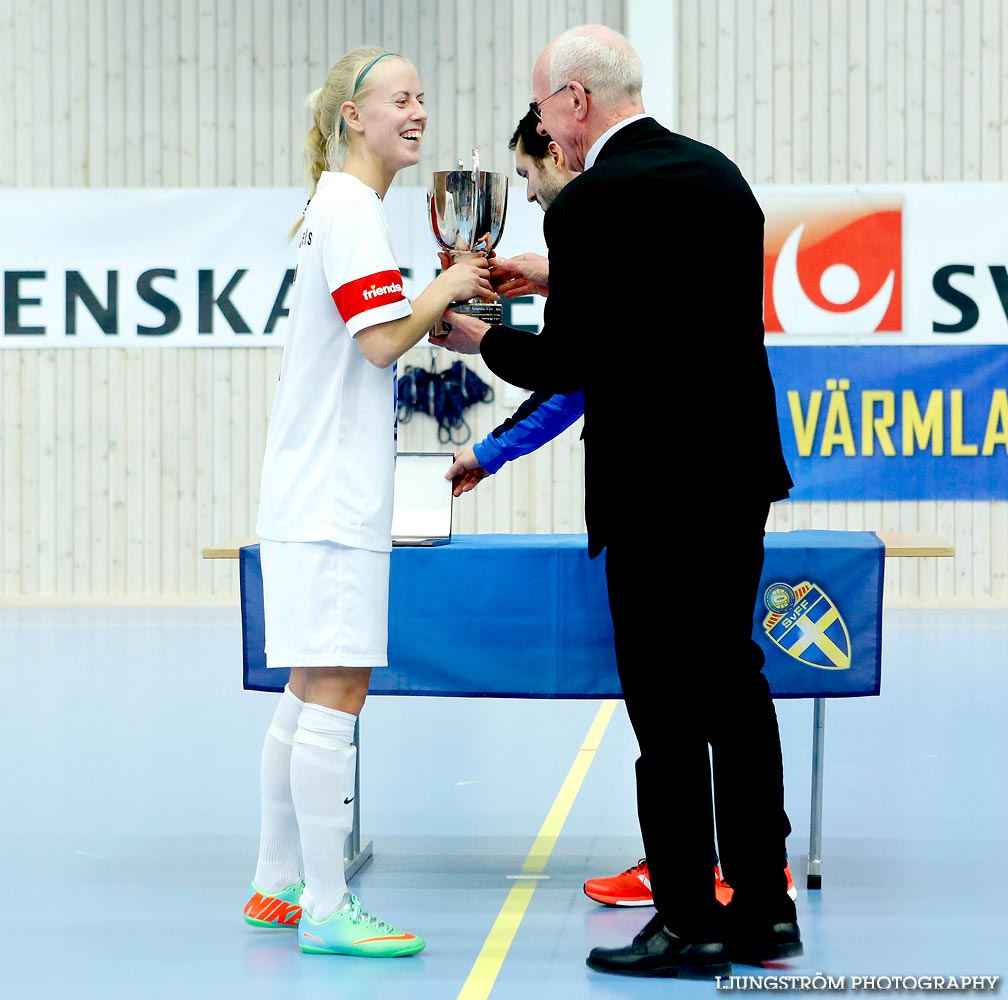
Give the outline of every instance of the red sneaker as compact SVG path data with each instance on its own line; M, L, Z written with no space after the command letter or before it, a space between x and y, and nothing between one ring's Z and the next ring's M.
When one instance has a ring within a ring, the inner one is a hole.
M714 871L715 883L715 894L718 902L726 906L731 900L734 891L732 887L723 879L718 865L715 865Z
M716 896L719 902L725 905L731 900L733 893L733 889L722 877L718 866L715 866L715 890ZM784 870L787 878L787 893L792 900L796 901L798 896L789 865L786 865Z
M604 878L589 879L584 883L583 890L588 897L604 905L633 907L654 905L650 884L648 867L646 859L642 858L637 865L616 876Z
M789 865L785 865L785 873L787 877L787 893L793 901L797 901L798 895L797 890L794 883Z
M606 878L588 879L583 886L583 891L590 898L607 906L653 906L653 899L650 886L648 865L646 859L642 858L635 866L618 875ZM718 901L725 906L733 897L733 888L723 879L718 865L714 865L715 894ZM790 867L786 864L787 891L791 900L797 900L797 891L794 884Z

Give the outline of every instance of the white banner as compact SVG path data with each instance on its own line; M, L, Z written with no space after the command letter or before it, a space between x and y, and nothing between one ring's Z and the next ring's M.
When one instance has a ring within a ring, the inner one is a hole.
M1008 241L1003 220L1008 216L1008 184L979 183L840 186L774 186L755 189L766 216L765 261L765 318L768 344L928 344L939 345L1008 343Z
M0 192L0 261L3 271L3 348L60 347L224 347L282 344L296 253L286 238L306 199L298 188L143 189L7 190ZM846 186L765 186L755 190L767 216L765 306L768 344L1008 344L1008 184L909 184ZM392 188L386 199L386 209L407 294L416 296L435 275L438 263L422 188ZM541 212L518 186L512 188L499 253L544 252ZM539 329L542 318L542 300L507 303L507 323ZM597 279L596 262L587 262L586 295Z
M0 192L0 262L3 272L3 348L100 347L263 347L282 343L296 259L296 243L285 240L305 203L307 194L296 188L221 189L9 190ZM386 209L407 295L417 295L436 274L439 262L427 219L425 191L418 188L393 188L386 197ZM496 249L502 254L545 250L541 232L541 210L525 201L523 188L510 191L504 235ZM511 322L539 327L542 316L542 302L513 306Z

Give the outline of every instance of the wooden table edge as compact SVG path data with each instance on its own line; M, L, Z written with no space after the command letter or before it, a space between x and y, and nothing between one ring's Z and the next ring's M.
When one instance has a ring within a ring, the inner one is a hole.
M899 557L951 557L955 555L955 546L937 534L925 532L897 531L876 531L877 535L885 547L886 558ZM240 548L257 543L259 538L252 538L228 542L203 548L201 556L205 559L238 559Z

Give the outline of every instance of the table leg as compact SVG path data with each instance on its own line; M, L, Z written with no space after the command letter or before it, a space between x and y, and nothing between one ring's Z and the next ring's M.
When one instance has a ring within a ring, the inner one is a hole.
M348 882L364 864L372 857L373 849L373 844L370 840L362 846L360 835L360 722L358 717L355 724L354 737L354 744L357 750L355 774L352 830L346 839L344 849L345 876Z
M807 888L815 890L821 889L822 877L822 810L825 703L825 698L817 697L814 701L812 761L812 772L810 834L807 874Z

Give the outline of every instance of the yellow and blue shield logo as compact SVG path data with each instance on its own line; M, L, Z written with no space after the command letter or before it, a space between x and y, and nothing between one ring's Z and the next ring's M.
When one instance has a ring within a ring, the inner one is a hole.
M790 656L811 667L829 670L849 670L851 663L851 643L848 628L835 604L818 584L806 580L793 586L780 582L771 584L764 592L764 603L769 611L762 624L767 637Z

